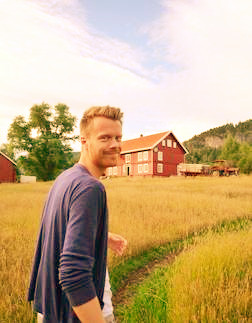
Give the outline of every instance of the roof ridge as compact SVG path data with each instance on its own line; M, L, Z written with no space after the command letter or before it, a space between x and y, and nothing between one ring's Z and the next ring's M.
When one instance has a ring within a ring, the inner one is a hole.
M174 138L179 144L185 152L185 153L189 153L183 145L176 137L173 133L172 131L164 131L166 132L162 132L149 135L145 136L142 136L135 138L123 141L122 142L122 152L123 154L133 152L147 150L152 149L167 136L171 134Z
M148 135L143 136L143 135L140 136L135 138L124 140L122 141L124 142L133 140L137 140L142 138L146 138L148 137L161 135L165 134L169 132L172 132L170 131L166 131L164 132L156 133Z

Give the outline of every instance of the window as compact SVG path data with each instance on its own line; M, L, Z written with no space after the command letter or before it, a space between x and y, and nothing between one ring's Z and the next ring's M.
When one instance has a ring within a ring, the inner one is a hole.
M143 159L144 161L148 160L148 151L144 151L143 154Z
M166 144L165 140L162 140L162 146L165 147L166 145Z
M173 148L177 148L177 144L174 140L173 144Z
M111 176L112 174L112 167L109 167L108 170L108 176Z
M162 161L163 159L163 152L158 152L158 161Z
M172 147L172 140L171 139L167 139L167 147Z
M143 153L142 152L138 152L138 161L142 161L143 155Z
M142 173L142 164L139 164L138 167L138 173Z
M125 157L125 163L130 163L131 161L131 154L126 154Z
M159 163L157 165L157 173L163 173L163 164Z
M143 169L144 173L148 173L148 169L149 171L148 167L149 169L148 164L144 164L143 167Z
M113 175L117 175L117 166L116 166L114 167L113 168Z

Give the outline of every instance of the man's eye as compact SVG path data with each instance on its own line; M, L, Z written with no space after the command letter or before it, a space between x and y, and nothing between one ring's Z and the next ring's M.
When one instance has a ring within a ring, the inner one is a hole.
M108 141L109 140L109 136L104 136L100 138L102 139L100 140L104 141Z

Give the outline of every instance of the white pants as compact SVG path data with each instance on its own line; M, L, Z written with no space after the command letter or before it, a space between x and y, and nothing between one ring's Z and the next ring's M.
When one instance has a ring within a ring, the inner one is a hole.
M108 268L107 270L106 268L106 274L105 283L103 299L104 305L102 312L103 312L103 316L106 317L112 315L113 315L112 295L111 288L109 278Z
M113 316L113 312L112 297L111 286L110 286L108 269L106 269L106 274L104 292L103 298L104 306L102 312L105 319L108 317ZM39 313L38 312L37 318L37 322L39 323L43 323L43 314Z

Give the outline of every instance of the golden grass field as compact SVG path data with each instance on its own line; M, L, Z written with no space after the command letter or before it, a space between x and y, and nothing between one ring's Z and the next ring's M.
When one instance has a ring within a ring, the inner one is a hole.
M173 263L169 265L160 264L137 288L133 298L119 309L119 322L126 322L156 323L165 322L169 323L200 322L251 322L252 316L252 287L251 283L252 271L252 227L250 225L242 230L229 232L225 231L218 232L209 231L204 235L198 235L193 243L189 243L182 253L178 255Z
M179 256L173 267L173 273L170 279L171 290L169 292L169 297L171 310L169 314L169 319L173 322L200 322L204 321L209 322L246 322L252 314L252 293L251 288L252 260L252 229L248 230L250 231L230 233L220 236L210 234L200 241L199 245L186 252Z
M208 227L227 219L235 219L241 217L252 217L252 175L226 178L181 178L177 177L163 178L120 178L108 179L103 181L107 191L110 215L110 231L123 235L128 241L128 249L125 257L129 257L137 254L143 250L166 242L185 235L192 231L196 231L203 227ZM32 322L32 311L25 299L36 238L43 204L52 182L24 184L0 184L0 219L1 223L0 244L0 322ZM125 258L118 258L110 254L109 259L109 266L112 267Z

